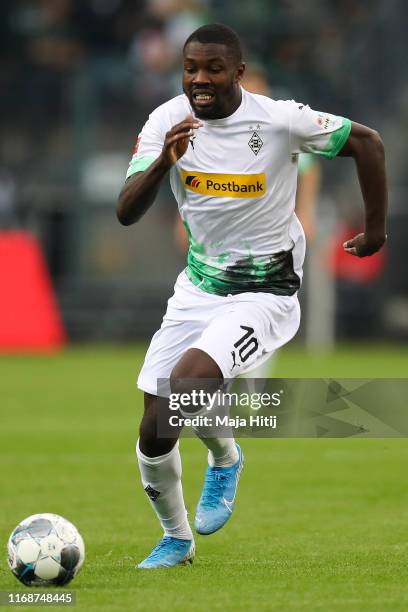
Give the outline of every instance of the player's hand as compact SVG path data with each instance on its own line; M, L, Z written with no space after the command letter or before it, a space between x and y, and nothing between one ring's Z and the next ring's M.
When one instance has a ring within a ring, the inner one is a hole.
M188 147L189 142L194 130L204 125L190 114L189 113L183 121L175 125L172 129L167 132L162 151L162 157L166 164L170 167L174 165L185 153Z
M361 233L353 238L345 242L343 245L344 250L349 253L355 256L360 257L364 257L369 256L375 253L381 249L386 240L386 235L381 235L377 237L368 237L365 233Z

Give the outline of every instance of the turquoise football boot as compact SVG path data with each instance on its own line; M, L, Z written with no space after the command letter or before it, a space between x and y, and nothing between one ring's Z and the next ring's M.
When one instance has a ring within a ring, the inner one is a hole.
M147 558L137 565L137 568L142 569L151 569L172 567L181 564L192 563L195 555L195 546L193 540L185 540L169 536L165 536L153 550Z
M231 516L233 509L237 490L238 482L243 466L244 457L240 446L236 444L239 456L238 461L231 467L207 467L202 495L197 506L194 527L199 534L206 535L212 534L224 526Z

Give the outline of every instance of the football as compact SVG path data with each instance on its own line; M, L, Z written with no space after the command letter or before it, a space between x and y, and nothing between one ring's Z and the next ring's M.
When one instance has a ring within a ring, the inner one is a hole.
M64 518L58 515L49 513L43 513L30 516L17 525L10 537L8 543L8 564L13 573L23 584L30 586L65 585L70 582L79 571L84 561L85 551L83 539L74 525Z

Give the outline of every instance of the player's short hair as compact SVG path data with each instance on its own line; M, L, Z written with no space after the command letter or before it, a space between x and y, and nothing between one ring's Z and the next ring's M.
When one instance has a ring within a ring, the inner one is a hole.
M242 62L242 52L240 40L236 32L231 28L223 24L217 23L213 23L202 26L193 32L187 39L183 48L183 53L187 45L191 42L198 42L204 44L209 43L213 43L225 45L229 54L237 64Z

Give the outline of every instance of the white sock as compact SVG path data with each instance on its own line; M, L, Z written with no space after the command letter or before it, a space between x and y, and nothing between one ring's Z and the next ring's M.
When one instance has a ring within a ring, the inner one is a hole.
M181 480L182 468L178 442L169 453L156 457L148 457L139 450L139 439L136 446L136 452L143 486L158 517L166 535L181 539L192 540L193 536L187 517L187 512L184 503Z
M197 437L206 445L209 450L208 455L208 462L211 467L230 467L238 461L239 457L234 438L226 438L204 437L196 430Z
M239 456L234 439L231 427L223 426L222 429L223 435L227 434L228 437L217 437L217 433L220 428L214 425L194 427L194 431L197 436L205 445L209 449L208 458L208 462L211 467L230 467L238 461ZM214 423L216 414L226 414L225 409L215 406L209 411L205 407L194 413L194 416L201 415L205 415L211 417ZM191 416L182 411L185 416Z

